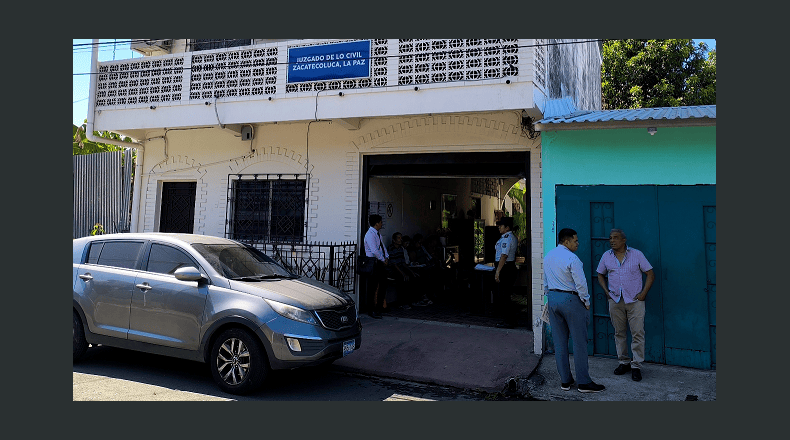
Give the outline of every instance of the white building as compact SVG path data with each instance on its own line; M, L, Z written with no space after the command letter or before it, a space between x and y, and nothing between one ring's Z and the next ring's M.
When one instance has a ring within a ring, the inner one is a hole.
M371 206L385 215L385 245L393 232L430 235L442 224L442 211L451 206L463 216L471 209L479 223L491 227L509 189L517 181L526 182L528 199L526 240L532 290L532 317L539 317L543 303L542 290L543 225L541 191L541 139L531 123L542 118L549 99L566 98L579 110L600 110L600 43L583 40L490 39L252 40L143 40L131 46L148 57L99 63L94 44L92 79L87 132L109 130L138 139L138 177L134 190L132 231L155 231L184 228L198 234L297 242L359 242L367 229L366 217ZM543 348L539 330L534 336L536 354Z

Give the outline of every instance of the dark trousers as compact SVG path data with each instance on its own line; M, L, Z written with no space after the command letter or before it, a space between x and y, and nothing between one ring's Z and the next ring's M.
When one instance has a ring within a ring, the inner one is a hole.
M513 305L511 301L511 295L513 292L517 274L517 270L514 262L507 262L502 269L499 277L500 281L495 285L495 309L500 316L509 324L516 324L517 320L517 309Z
M442 292L444 282L443 278L444 274L440 267L433 265L427 265L423 267L412 268L410 269L420 277L414 279L414 293L415 301L418 301L424 297L426 297L434 301L438 300L440 292Z
M386 267L383 262L377 260L373 270L368 276L367 285L368 305L368 311L374 311L379 313L383 312L383 306L386 295Z
M414 300L414 296L412 292L415 288L414 283L414 278L410 276L409 281L405 281L401 272L391 263L386 268L388 277L393 280L397 294L397 303L400 305L406 305L411 304ZM405 272L409 269L402 268L401 270Z

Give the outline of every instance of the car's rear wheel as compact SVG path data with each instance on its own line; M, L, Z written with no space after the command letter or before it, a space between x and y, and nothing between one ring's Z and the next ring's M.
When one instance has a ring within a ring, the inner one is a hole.
M73 361L77 361L82 358L87 350L88 346L85 336L82 322L77 312L73 310Z
M237 328L232 328L222 332L213 344L209 361L212 375L220 388L227 393L236 394L247 394L260 387L268 374L269 368L267 356L259 340L247 331Z

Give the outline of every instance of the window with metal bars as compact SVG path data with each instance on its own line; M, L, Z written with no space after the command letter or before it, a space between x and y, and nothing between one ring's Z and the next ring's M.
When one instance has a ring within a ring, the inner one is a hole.
M226 236L236 240L253 243L262 242L301 242L304 236L306 189L306 175L270 175L230 175L228 185L228 200L226 230Z
M252 45L252 39L193 39L190 43L192 51L199 51L217 49L235 47Z

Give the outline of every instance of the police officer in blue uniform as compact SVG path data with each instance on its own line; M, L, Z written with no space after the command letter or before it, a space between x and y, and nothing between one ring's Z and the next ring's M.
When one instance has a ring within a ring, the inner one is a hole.
M497 327L504 328L514 328L517 323L517 311L513 306L510 299L516 279L517 270L515 265L516 253L518 241L514 233L518 228L513 226L513 217L503 217L496 223L502 235L496 244L496 254L497 262L495 276L495 281L497 285L495 299L495 306L499 313L504 318L504 322L497 324Z

